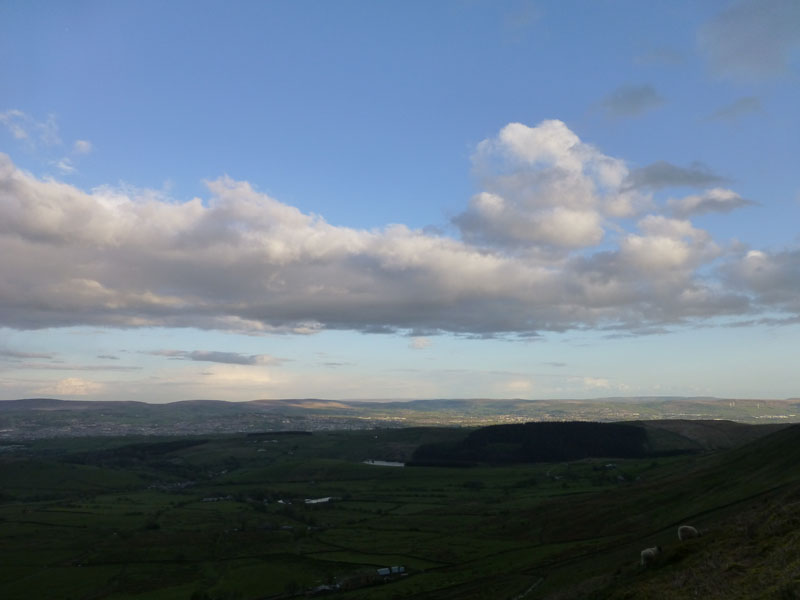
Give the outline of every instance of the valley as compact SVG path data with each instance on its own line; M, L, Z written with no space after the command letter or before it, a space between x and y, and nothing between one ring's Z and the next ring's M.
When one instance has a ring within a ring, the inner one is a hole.
M775 594L798 590L794 574L772 555L794 564L788 549L796 540L784 524L798 519L800 428L746 425L723 421L657 421L631 425L641 429L647 452L634 458L591 456L556 462L505 462L477 457L470 466L391 467L363 461L407 462L423 444L458 444L476 429L433 427L314 431L270 431L194 436L67 437L6 442L0 455L0 553L0 596L7 598L215 600L275 599L325 595L352 599L437 598L628 598L642 590L661 598L684 597L717 576L726 595L703 592L706 598L748 598L746 585L738 596L736 581L750 581L755 572ZM658 544L665 548L663 560L651 569L638 566L640 549ZM676 529L690 522L707 535L679 546Z

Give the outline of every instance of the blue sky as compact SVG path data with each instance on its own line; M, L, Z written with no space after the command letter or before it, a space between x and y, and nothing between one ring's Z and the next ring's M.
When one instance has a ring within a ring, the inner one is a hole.
M197 398L236 400L306 396L362 399L456 397L574 398L619 395L703 395L782 398L800 395L794 357L800 342L800 79L800 6L792 0L681 2L496 2L466 0L459 2L3 2L0 6L0 399L36 396L163 401Z

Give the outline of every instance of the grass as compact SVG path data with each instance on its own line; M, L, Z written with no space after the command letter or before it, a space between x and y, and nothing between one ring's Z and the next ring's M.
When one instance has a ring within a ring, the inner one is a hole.
M437 433L418 429L279 437L279 441L241 436L208 436L209 442L114 466L112 457L132 440L71 440L38 442L23 453L0 458L4 495L0 504L0 597L7 600L37 598L114 599L257 599L289 597L319 585L338 581L342 598L513 598L528 591L528 597L657 597L655 589L699 585L691 574L721 569L720 589L729 589L745 577L761 577L778 596L792 593L794 576L777 578L775 564L795 575L799 566L787 548L800 542L796 535L774 536L800 520L794 507L759 526L766 506L781 506L777 496L800 484L800 432L787 429L739 448L706 455L615 461L587 460L572 463L463 468L397 468L363 465L363 459L391 459ZM686 520L721 533L676 548L675 527ZM659 569L644 573L636 568L639 548L660 543L668 550ZM375 571L378 567L404 565L407 574L385 582ZM91 450L95 464L67 463ZM335 497L330 503L306 505L304 498ZM800 508L800 500L785 496L781 503Z

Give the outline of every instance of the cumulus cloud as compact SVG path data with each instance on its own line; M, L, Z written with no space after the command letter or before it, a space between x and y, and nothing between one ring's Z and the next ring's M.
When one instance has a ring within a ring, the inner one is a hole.
M800 314L800 250L787 250L771 253L758 250L750 250L737 259L729 262L724 269L729 284L735 288L752 295L755 302L765 309L784 311L796 319Z
M653 270L663 273L679 271L684 273L716 258L721 251L706 231L693 227L689 221L669 218L663 216L649 215L638 222L641 233L627 235L620 244L620 257L633 267L646 271Z
M665 161L658 161L647 166L632 170L625 179L625 186L634 189L649 189L656 190L671 187L703 187L725 182L726 179L712 172L704 165L695 163L687 167L680 167Z
M149 352L149 354L168 357L173 359L239 365L262 365L275 364L281 362L280 359L267 355L246 355L239 353L215 351L191 351L169 350L158 350Z
M756 203L743 198L731 190L722 188L712 188L699 195L692 195L678 199L670 199L667 203L673 214L681 218L710 213L726 213L745 206L756 205Z
M52 179L42 180L17 168L8 157L0 154L0 255L16 257L0 263L0 325L21 329L85 325L108 327L192 327L252 333L315 333L324 329L406 333L420 337L445 332L481 337L499 335L534 336L544 331L595 328L636 333L723 315L751 315L751 287L726 284L714 276L714 267L731 252L686 218L699 211L722 210L719 193L714 208L708 200L675 205L673 218L661 214L646 190L631 189L628 165L584 142L561 121L545 121L534 127L514 122L477 146L472 162L482 189L454 219L461 238L395 225L369 231L333 225L266 195L245 182L224 177L208 182L209 198L178 201L157 193L103 187L88 191ZM258 355L202 351L169 351L175 359L219 363L245 371L275 359Z
M742 0L734 3L702 28L698 34L699 45L713 71L723 77L746 82L761 81L788 73L797 63L797 51L800 46L800 4L795 0Z
M608 115L614 117L631 117L638 116L663 104L664 100L651 84L647 84L641 85L623 85L612 92L602 100L601 105Z
M559 206L532 211L521 210L517 204L507 202L502 196L484 192L473 197L466 212L456 217L454 221L468 240L492 244L530 245L541 244L558 247L575 248L597 244L602 240L604 233L600 214L594 210L571 209Z
M477 244L520 248L543 247L553 250L578 248L596 245L604 239L604 216L631 216L643 199L640 195L621 190L620 185L629 173L623 161L603 154L592 146L583 142L560 120L547 120L534 127L515 122L503 128L497 137L480 143L473 158L474 167L485 190L472 197L466 210L452 219L466 241Z

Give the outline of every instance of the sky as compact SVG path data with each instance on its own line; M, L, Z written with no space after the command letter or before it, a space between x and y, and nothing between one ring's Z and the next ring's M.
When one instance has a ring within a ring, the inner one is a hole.
M720 1L560 0L169 2L3 0L0 4L0 400L29 397L160 402L200 398L239 401L270 398L393 399L432 398L581 398L619 396L799 397L797 350L800 344L800 5L796 0Z

